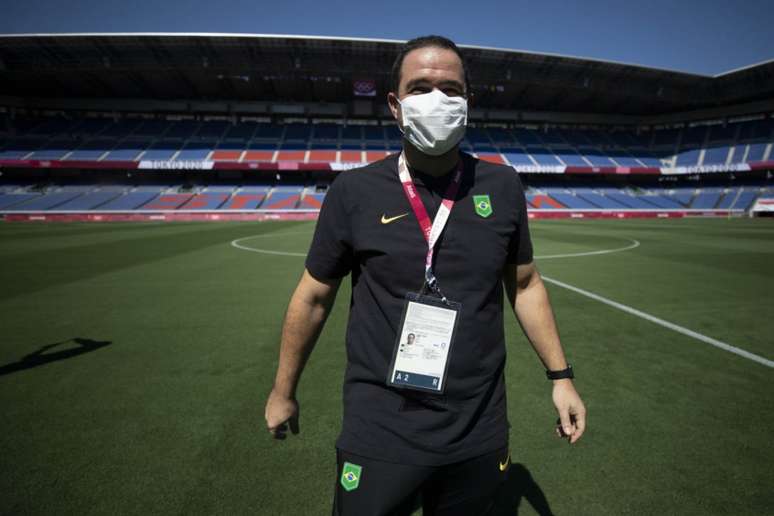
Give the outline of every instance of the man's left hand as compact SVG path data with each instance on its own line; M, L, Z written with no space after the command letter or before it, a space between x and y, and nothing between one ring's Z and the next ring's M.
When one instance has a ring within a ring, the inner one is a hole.
M571 380L569 379L554 380L553 392L552 396L554 404L559 415L559 419L556 430L558 436L567 438L570 444L574 444L584 433L586 421L586 409Z

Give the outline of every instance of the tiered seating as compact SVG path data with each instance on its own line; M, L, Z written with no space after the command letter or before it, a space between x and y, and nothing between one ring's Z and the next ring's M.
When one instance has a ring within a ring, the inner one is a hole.
M265 199L268 188L266 187L247 187L239 190L239 192L232 195L221 207L221 209L230 210L234 210L257 209Z
M268 209L294 209L299 202L303 188L302 186L279 186L274 188L262 207Z
M113 191L97 191L84 194L70 200L56 207L55 210L71 210L82 211L96 209L119 196L121 192Z
M266 161L318 163L362 163L379 159L400 148L401 134L396 125L390 122L366 125L324 122L276 124L244 121L235 123L223 120L122 120L117 122L101 119L72 120L54 118L50 119L21 119L13 121L15 135L0 140L0 158L10 159L120 161L131 160L167 161L174 160L249 162ZM771 158L769 149L774 141L774 119L659 130L637 134L631 131L586 129L469 126L461 147L489 161L517 166L578 167L686 167L762 161ZM9 125L7 120L0 127Z
M180 209L193 210L214 210L219 208L229 197L229 193L216 193L213 192L209 193L201 193L194 195L186 202L180 206Z
M23 203L30 200L41 196L41 193L4 193L0 195L0 209L5 210L10 210Z
M321 193L315 192L315 189L307 189L304 194L298 207L301 209L320 209L326 193Z
M12 210L21 210L25 211L46 210L53 209L66 202L79 196L81 194L77 192L57 192L43 195L33 196L25 202L19 203L3 209Z
M151 187L149 188L139 188L134 191L126 193L100 206L101 210L133 210L139 208L158 196L163 189L158 187Z

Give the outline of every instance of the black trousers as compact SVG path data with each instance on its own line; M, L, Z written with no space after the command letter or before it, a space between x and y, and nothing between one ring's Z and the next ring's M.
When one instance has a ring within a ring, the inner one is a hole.
M456 463L440 466L421 466L398 464L371 459L337 449L337 472L333 511L333 516L408 516L421 506L424 516L483 516L490 512L493 506L495 493L505 479L510 460L507 447L495 452Z

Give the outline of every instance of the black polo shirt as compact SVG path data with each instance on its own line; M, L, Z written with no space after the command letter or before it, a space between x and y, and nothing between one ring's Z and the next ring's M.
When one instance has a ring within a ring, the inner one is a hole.
M347 364L343 390L344 406L343 427L336 446L346 451L380 460L420 465L443 465L476 456L507 446L508 435L504 378L505 356L502 273L507 263L524 264L533 261L525 198L518 175L513 168L481 161L463 153L464 171L460 188L446 227L436 247L434 271L440 288L448 298L463 305L450 358L444 396L387 387L386 379L407 292L418 292L422 285L427 244L397 175L397 154L364 167L340 173L331 186L322 207L306 263L309 274L318 279L334 279L352 273L352 294L346 338ZM434 217L453 174L437 178L411 170L416 187L430 217ZM473 195L489 195L492 213L485 217L476 212Z

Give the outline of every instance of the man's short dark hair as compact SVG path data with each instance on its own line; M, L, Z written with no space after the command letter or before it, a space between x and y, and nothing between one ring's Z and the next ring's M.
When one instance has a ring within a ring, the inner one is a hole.
M446 37L435 35L428 35L415 38L406 42L398 54L393 64L391 75L392 87L392 91L397 94L399 90L399 86L401 78L401 71L403 62L406 55L411 51L422 48L432 47L450 50L454 52L461 60L464 76L465 95L470 95L470 87L467 66L464 58L460 50L455 43Z

